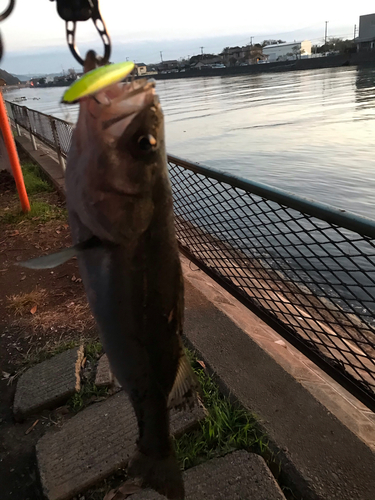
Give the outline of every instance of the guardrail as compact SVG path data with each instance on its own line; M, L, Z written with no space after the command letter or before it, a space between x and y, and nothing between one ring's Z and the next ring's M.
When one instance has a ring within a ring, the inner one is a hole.
M5 100L9 117L13 122L19 134L18 126L21 126L29 132L32 143L35 150L37 149L35 138L39 139L42 142L53 149L57 153L59 162L62 169L65 170L65 159L69 150L73 128L73 124L55 117L43 113L35 110L30 109L25 106L21 106Z
M277 189L219 172L169 155L168 160L174 195L177 237L182 251L209 274L270 324L371 408L375 411L375 221L305 199ZM72 127L69 123L12 103L7 103L10 116L14 122L55 150L61 158L65 157L69 149Z

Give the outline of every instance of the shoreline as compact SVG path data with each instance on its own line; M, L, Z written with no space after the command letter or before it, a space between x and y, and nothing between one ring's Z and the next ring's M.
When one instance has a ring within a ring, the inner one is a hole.
M301 59L294 61L286 61L245 66L238 66L223 68L215 68L193 69L185 72L149 75L156 80L184 78L191 78L215 76L238 76L265 73L311 70L354 66L375 67L375 52L345 54L307 59Z
M362 53L345 54L307 59L301 59L294 61L285 61L262 64L255 64L247 66L237 66L222 68L215 68L193 69L184 72L146 75L136 76L136 79L148 77L158 80L207 77L214 76L237 76L267 73L309 70L355 66L368 67L375 66L375 52L360 52ZM14 90L20 88L40 88L63 87L68 87L73 82L59 82L58 84L52 82L32 87L23 83L19 85L9 86L2 89L5 90Z

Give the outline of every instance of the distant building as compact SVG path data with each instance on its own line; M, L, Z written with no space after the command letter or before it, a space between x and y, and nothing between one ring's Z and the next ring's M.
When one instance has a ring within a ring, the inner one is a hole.
M263 47L263 54L267 57L269 62L281 61L290 60L294 60L297 58L305 58L311 56L311 42L306 40L305 41L295 42L291 42L269 45Z
M241 59L245 56L246 47L241 47L238 46L234 47L227 47L221 52L222 61L228 65L231 64L235 64L235 62Z
M166 60L168 61L164 61L156 65L155 66L159 72L164 72L177 69L179 68L179 62L176 60Z
M266 59L266 56L263 55L262 47L258 44L254 45L247 45L240 47L228 47L223 50L221 54L222 62L228 65L234 66L235 65L245 65L256 64L260 61Z
M359 23L359 36L354 40L357 44L357 51L371 51L375 49L375 14L366 15L360 16Z
M206 67L208 67L217 66L217 65L222 63L222 58L219 56L218 56L202 60L197 62L195 65L191 66L192 68L196 69L200 69Z
M136 63L137 73L138 77L139 76L143 75L147 73L147 66L143 63Z

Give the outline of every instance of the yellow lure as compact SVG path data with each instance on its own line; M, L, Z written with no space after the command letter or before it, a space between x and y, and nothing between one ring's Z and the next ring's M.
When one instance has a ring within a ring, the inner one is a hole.
M119 63L102 66L84 74L81 78L73 83L66 91L63 96L62 102L71 103L85 96L95 93L104 88L110 85L120 81L130 74L134 67L135 66L133 62L122 62L124 63Z

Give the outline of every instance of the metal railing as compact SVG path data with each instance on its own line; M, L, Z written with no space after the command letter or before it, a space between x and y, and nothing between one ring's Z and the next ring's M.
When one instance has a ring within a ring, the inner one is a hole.
M11 102L5 101L10 120L13 121L18 133L20 126L29 132L32 143L35 150L37 149L36 138L54 150L57 154L61 168L65 171L65 159L69 150L73 128L73 124L55 117L43 113L35 110L30 109L25 106L21 106Z
M177 236L181 250L249 307L255 311L290 341L344 385L373 410L375 409L375 221L361 217L266 186L191 163L169 155L168 159L174 196ZM63 156L68 153L72 131L72 124L8 102L9 113L15 123L23 127Z

